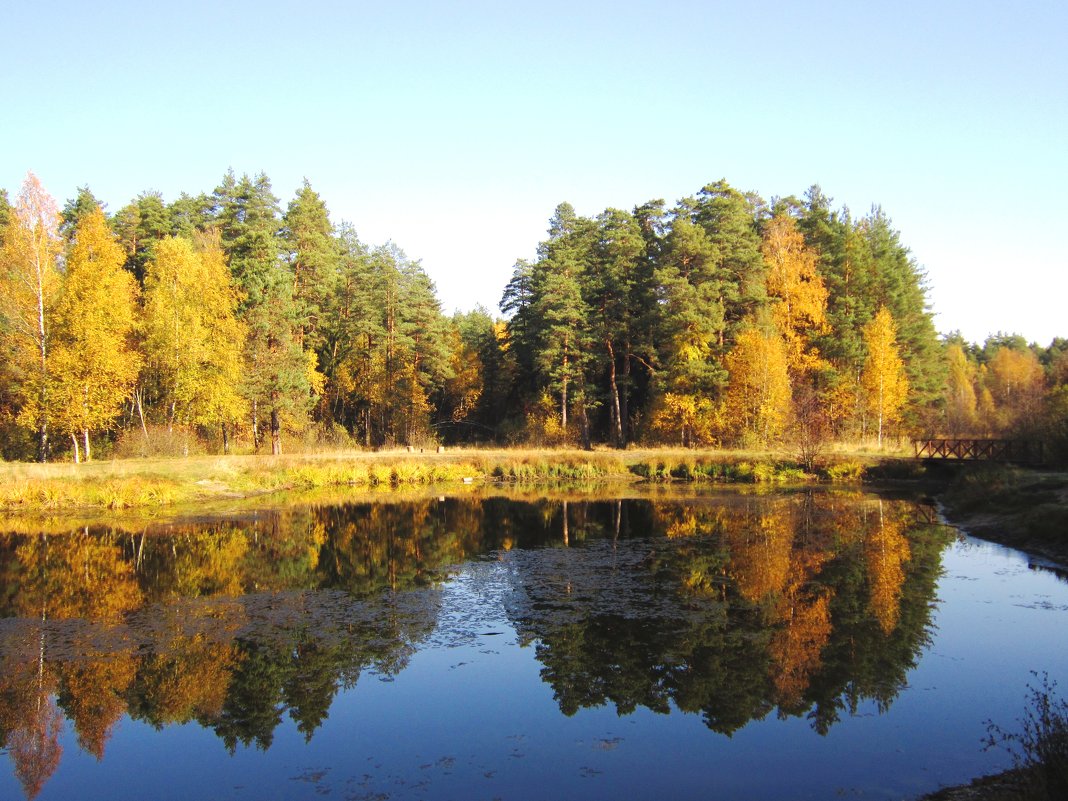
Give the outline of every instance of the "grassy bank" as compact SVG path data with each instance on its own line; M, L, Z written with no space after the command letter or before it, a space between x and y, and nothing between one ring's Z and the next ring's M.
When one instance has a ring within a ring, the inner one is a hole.
M974 535L1045 557L1068 567L1068 471L1042 471L990 464L970 466L960 472L940 497L948 520Z
M833 455L816 473L806 473L796 462L772 452L665 449L651 450L457 450L443 453L377 452L338 452L292 456L206 456L166 459L132 459L80 464L0 463L0 511L27 511L157 509L296 490L351 487L364 488L483 483L612 482L792 483L813 482L852 483L914 471L909 462L860 454Z

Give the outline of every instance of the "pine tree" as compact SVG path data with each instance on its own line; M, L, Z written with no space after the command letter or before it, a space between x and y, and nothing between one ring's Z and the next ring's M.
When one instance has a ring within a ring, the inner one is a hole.
M569 410L575 402L576 386L580 394L584 386L585 368L591 356L591 343L588 328L588 309L583 301L579 279L581 269L577 260L567 253L561 253L558 257L539 263L540 278L534 307L540 322L537 368L545 376L547 389L559 396L560 426L567 431ZM587 399L581 394L577 401L581 404Z
M323 340L321 367L327 379L327 390L322 397L325 404L320 416L340 421L352 434L361 433L365 445L371 446L373 438L373 406L371 384L383 332L372 256L350 225L343 223L339 228L336 241L339 252L338 279L327 295L320 330Z
M169 222L169 233L174 236L178 236L193 240L198 233L205 233L214 226L213 210L214 202L212 198L202 193L196 196L191 196L183 191L178 198L166 207L166 211Z
M112 227L124 249L127 257L125 266L135 277L139 284L143 285L147 263L154 257L156 243L171 233L171 222L161 194L155 190L142 193L131 203L119 210L111 221Z
M691 444L698 428L707 430L698 411L705 400L717 398L726 382L726 373L722 366L725 327L724 276L720 268L719 252L703 228L694 224L685 206L678 213L661 245L659 263L655 275L658 299L658 318L655 337L659 344L658 400L654 404L654 427L661 431L677 434L685 447Z
M61 212L61 221L59 231L68 245L73 241L77 227L82 218L102 208L102 204L95 197L88 186L79 187L75 198L68 200Z
M294 295L294 279L281 261L280 238L281 224L277 199L272 192L270 180L262 172L252 179L245 175L239 181L230 170L215 191L216 212L223 248L228 258L230 270L243 297L238 313L248 332L245 359L247 371L244 389L252 405L254 439L258 448L260 437L260 420L267 418L273 454L280 454L282 427L302 428L314 396L323 387L314 352L305 353L301 339L301 309Z
M3 246L3 234L7 227L12 210L6 189L0 189L0 246Z
M603 348L600 373L606 375L610 425L609 440L618 447L625 447L629 436L628 415L631 371L635 348L641 335L640 326L644 310L643 297L652 295L648 282L642 274L644 242L636 220L629 213L616 209L609 209L597 217L595 239L592 244L588 267L584 273L583 292L590 314L591 337Z
M282 233L285 242L286 256L293 278L293 293L297 304L300 323L297 336L304 347L321 354L324 342L320 330L324 307L338 277L339 250L325 204L306 179L295 199L291 202L283 219L284 225Z
M555 396L559 413L556 424L566 436L574 410L577 414L583 444L590 442L589 407L593 400L587 390L587 368L592 358L594 342L591 332L591 311L583 295L583 289L595 239L594 222L577 215L569 203L560 203L549 222L549 237L538 245L538 259L532 264L519 262L502 300L501 309L513 314L508 323L508 340L515 353L520 373L531 377L523 399L528 408L540 407L543 394Z
M877 206L859 226L872 258L872 273L871 300L875 308L887 307L896 325L897 341L905 368L909 385L909 398L913 416L919 415L921 409L933 406L941 399L946 377L946 367L927 300L924 274L901 242L899 232L893 229L889 218Z
M703 188L694 202L694 221L703 227L720 255L719 267L724 277L722 297L728 341L766 301L765 267L760 251L760 238L757 225L760 214L760 205L754 196L743 194L729 185L724 179Z

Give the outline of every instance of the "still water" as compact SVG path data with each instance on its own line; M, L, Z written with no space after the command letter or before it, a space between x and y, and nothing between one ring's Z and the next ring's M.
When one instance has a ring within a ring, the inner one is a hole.
M744 799L907 798L1010 765L1007 753L981 751L988 719L1013 729L1037 670L1068 679L1068 584L1018 553L958 535L921 502L876 494L819 490L766 494L727 492L622 499L447 497L312 504L173 525L8 523L0 552L0 799L552 799L687 798Z

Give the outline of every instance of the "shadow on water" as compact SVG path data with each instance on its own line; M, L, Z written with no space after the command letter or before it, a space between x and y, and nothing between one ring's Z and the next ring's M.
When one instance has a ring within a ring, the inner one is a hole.
M215 732L226 748L272 746L275 730L287 715L307 740L323 723L337 694L368 674L396 677L427 641L470 634L440 631L446 581L473 561L502 570L507 578L495 600L524 644L531 644L562 714L610 704L622 715L641 708L699 714L711 730L728 735L767 715L802 716L821 734L867 699L888 709L928 641L940 555L950 536L925 506L868 494L808 491L783 494L712 493L698 496L609 499L454 497L300 506L217 520L142 528L90 525L66 532L0 534L0 740L28 797L38 794L62 758L57 734L65 717L83 750L102 760L113 727L124 714L157 728L193 722Z

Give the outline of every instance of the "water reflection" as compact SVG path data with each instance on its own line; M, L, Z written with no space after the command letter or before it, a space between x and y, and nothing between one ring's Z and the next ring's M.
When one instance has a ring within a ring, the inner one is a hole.
M613 704L622 715L642 706L667 713L672 703L681 710L701 714L710 729L728 734L776 709L780 716L807 715L814 729L824 734L845 710L854 711L865 698L889 707L929 637L930 609L946 530L929 524L929 514L910 503L817 494L800 494L707 505L651 504L638 510L650 517L641 524L667 536L642 543L641 548L603 544L551 559L532 552L514 555L516 593L510 611L521 634L536 646L544 680L551 684L562 712L569 715L584 707Z
M73 727L79 747L100 760L115 724L124 714L158 727L193 722L213 731L232 752L239 744L267 749L286 715L309 740L327 717L334 697L369 671L385 678L398 674L439 625L445 568L491 552L509 577L501 602L524 644L532 644L562 713L611 703L623 715L641 706L665 714L673 707L701 715L710 729L727 734L769 714L806 716L821 734L866 698L888 707L928 639L931 606L945 534L922 506L865 495L806 492L786 495L705 497L691 500L517 501L499 497L366 503L261 513L244 520L180 525L134 531L112 526L86 527L70 532L0 534L0 740L29 799L36 795L60 763L63 719Z

